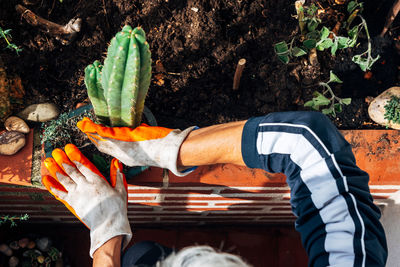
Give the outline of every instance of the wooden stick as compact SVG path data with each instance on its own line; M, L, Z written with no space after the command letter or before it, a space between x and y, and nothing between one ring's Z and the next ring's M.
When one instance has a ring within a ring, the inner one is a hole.
M246 63L246 59L242 58L243 59L240 59L237 65L234 77L233 86L233 90L237 90L239 88L241 76Z
M15 8L18 13L31 25L37 27L42 31L49 34L55 36L59 40L65 45L69 44L70 42L74 40L80 30L82 21L80 18L75 19L71 19L66 25L60 25L53 22L47 20L37 15L30 10L21 5L17 4Z
M386 22L381 33L380 32L380 37L383 37L386 33L400 10L400 0L397 0L393 5L389 12L387 17Z

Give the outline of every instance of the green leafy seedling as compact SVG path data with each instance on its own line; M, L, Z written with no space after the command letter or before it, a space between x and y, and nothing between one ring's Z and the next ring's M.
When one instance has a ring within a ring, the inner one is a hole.
M0 215L0 225L4 224L8 222L10 223L10 227L14 227L17 226L16 220L17 221L25 221L29 219L29 215L27 214L25 214L20 216L8 215Z
M314 110L320 110L322 107L322 113L336 117L336 113L342 112L342 106L351 104L351 98L340 98L335 95L329 84L332 83L342 83L342 81L330 70L330 78L328 82L321 82L318 84L326 89L321 93L316 90L313 94L313 98L304 104L305 107L309 107ZM328 97L324 96L328 93L331 95Z
M280 61L281 61L286 64L289 63L290 59L289 58L290 51L289 53L289 48L285 40L274 45L274 48L277 55Z
M363 8L363 3L358 3L358 1L350 1L347 6L347 9L349 16L343 24L343 28L346 28L347 36L339 36L325 26L320 27L321 22L317 17L318 8L314 3L309 6L304 6L300 1L296 1L296 6L297 16L301 33L301 38L297 38L303 43L298 47L294 46L295 36L292 40L289 46L285 41L275 44L275 51L278 57L283 63L288 64L291 58L306 55L311 49L315 48L319 51L330 50L331 55L335 56L338 50L354 47L357 43L358 36L363 29L366 32L368 44L368 50L358 55L353 56L352 61L358 65L364 71L370 70L372 66L379 58L379 56L373 58L371 55L371 41L365 19L360 14ZM351 24L357 16L361 19L361 23L355 26L350 29Z
M12 38L11 33L10 35L11 29L9 29L3 30L0 26L0 40L2 37L5 41L7 45L5 48L7 49L14 50L18 56L20 51L21 53L22 49L18 47L18 46L14 44L10 41Z

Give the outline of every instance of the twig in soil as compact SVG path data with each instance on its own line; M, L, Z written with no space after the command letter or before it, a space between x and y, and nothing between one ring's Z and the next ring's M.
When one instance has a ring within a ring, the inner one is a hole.
M393 22L397 15L400 10L400 0L397 0L393 5L388 14L385 24L381 33L380 32L380 37L383 37L386 33Z
M21 5L16 5L16 11L31 25L40 29L40 30L53 36L58 40L64 45L70 44L76 37L81 28L82 19L78 18L76 19L72 19L65 25L60 25L42 18L34 13L30 10Z
M181 73L167 72L166 71L167 74L172 75L180 76L181 74Z
M233 90L237 90L239 88L241 76L246 63L246 59L242 58L243 59L240 59L237 65L234 77L233 86Z

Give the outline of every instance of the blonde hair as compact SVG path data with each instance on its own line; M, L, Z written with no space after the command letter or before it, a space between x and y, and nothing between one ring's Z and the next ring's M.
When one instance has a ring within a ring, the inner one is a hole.
M238 256L227 253L219 252L208 246L194 246L185 248L176 253L174 252L165 259L157 263L156 267L252 267L246 263Z

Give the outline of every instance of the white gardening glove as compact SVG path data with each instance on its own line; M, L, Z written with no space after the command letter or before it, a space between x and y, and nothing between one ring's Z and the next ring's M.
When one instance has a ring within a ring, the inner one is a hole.
M124 239L122 248L125 248L131 239L132 234L127 215L127 184L122 169L122 164L116 159L112 160L110 168L110 183L106 180L93 164L72 144L67 144L64 151L60 149L55 149L52 153L53 158L47 158L44 163L51 175L42 177L42 182L49 192L65 205L70 211L90 229L90 237L91 241L90 256L93 257L93 253L102 245L113 237L123 235Z
M168 169L176 175L181 176L187 175L189 171L181 172L177 167L177 160L180 147L187 136L195 127L190 127L183 131L176 129L170 129L162 127L150 126L142 124L134 129L127 127L108 127L92 122L89 118L85 118L77 123L78 128L88 136L88 137L100 151L116 158L126 165L131 166L154 166Z

